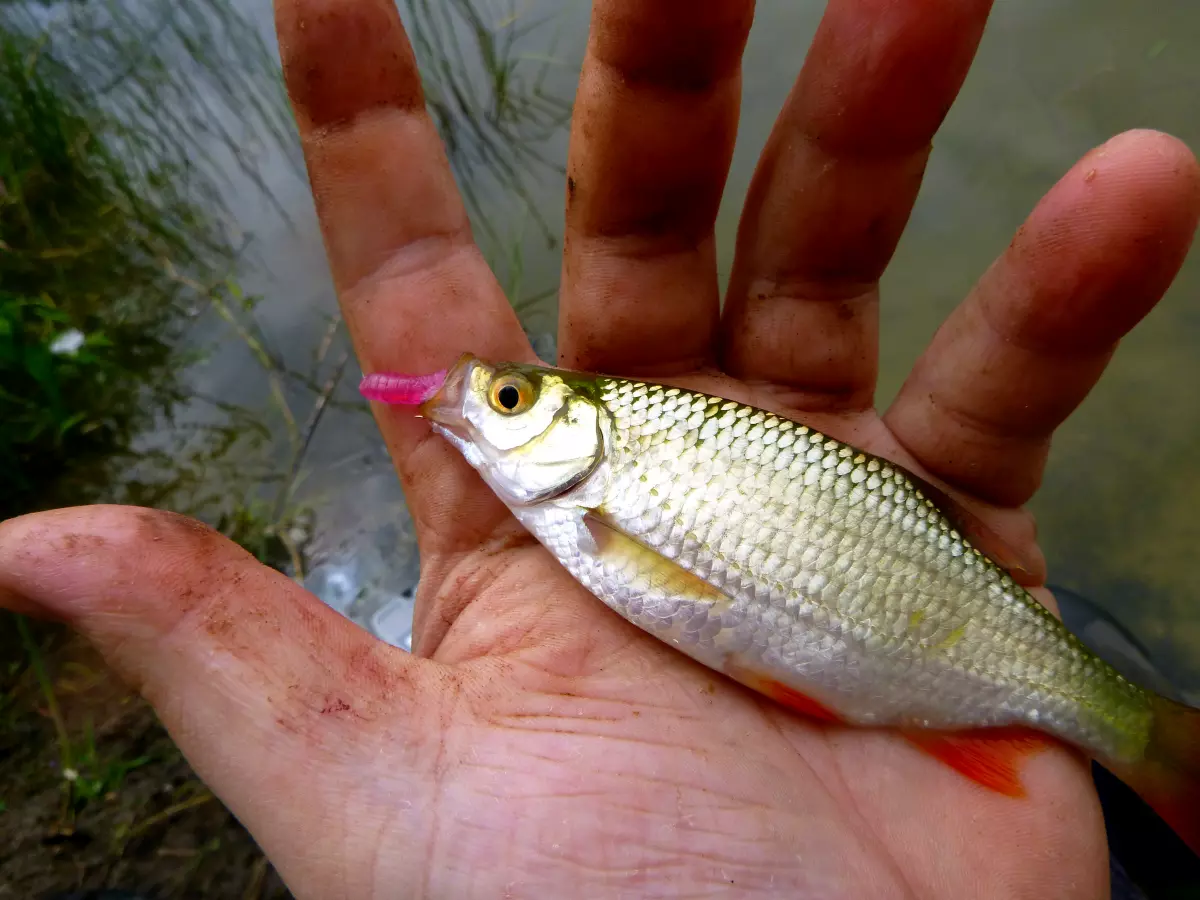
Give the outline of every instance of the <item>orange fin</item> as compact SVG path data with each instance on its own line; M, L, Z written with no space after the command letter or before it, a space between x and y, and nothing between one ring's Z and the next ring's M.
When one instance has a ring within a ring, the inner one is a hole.
M762 675L729 659L725 664L725 672L736 681L768 697L788 709L820 722L832 724L840 724L845 721L835 712L816 699L796 689L783 684L776 680Z
M801 692L782 684L777 681L765 680L758 689L767 696L791 710L821 722L836 724L843 723L841 717L815 699Z
M1026 795L1018 773L1019 763L1027 756L1053 745L1051 739L1033 730L1013 727L960 732L940 732L902 729L903 736L919 748L979 784L1004 795L1018 798Z

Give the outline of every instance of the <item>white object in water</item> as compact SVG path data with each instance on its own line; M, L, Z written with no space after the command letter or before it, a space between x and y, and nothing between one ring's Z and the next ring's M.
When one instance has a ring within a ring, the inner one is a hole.
M370 618L370 630L378 637L388 643L407 651L411 651L411 642L415 591L411 588L382 605Z
M85 342L85 336L79 329L70 329L55 337L48 347L50 354L66 356L75 356Z

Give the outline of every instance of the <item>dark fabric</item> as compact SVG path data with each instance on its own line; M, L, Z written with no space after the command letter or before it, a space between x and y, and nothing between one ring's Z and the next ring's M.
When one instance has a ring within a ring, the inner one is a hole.
M1150 900L1130 878L1116 857L1110 855L1110 870L1111 896L1112 900Z
M1113 875L1112 900L1200 900L1200 860L1162 819L1126 785L1099 765L1093 764L1093 775L1104 813L1111 855L1110 865ZM1149 652L1124 625L1085 597L1054 584L1051 588L1058 602L1063 619L1068 628L1096 653L1136 683L1182 702L1184 698L1157 667Z

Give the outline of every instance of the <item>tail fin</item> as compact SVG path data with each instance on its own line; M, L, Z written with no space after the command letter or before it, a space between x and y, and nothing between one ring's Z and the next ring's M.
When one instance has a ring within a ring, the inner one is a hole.
M1110 767L1124 781L1169 824L1193 851L1200 855L1200 711L1157 696L1152 702L1154 713L1151 737L1143 760L1136 764Z

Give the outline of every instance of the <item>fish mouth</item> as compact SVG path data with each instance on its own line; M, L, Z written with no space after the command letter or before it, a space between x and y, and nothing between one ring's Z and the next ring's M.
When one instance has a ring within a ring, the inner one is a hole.
M463 410L467 387L470 383L472 370L482 362L472 354L465 353L448 372L440 388L418 408L419 415L432 421L435 425L460 437L465 437L467 422Z

